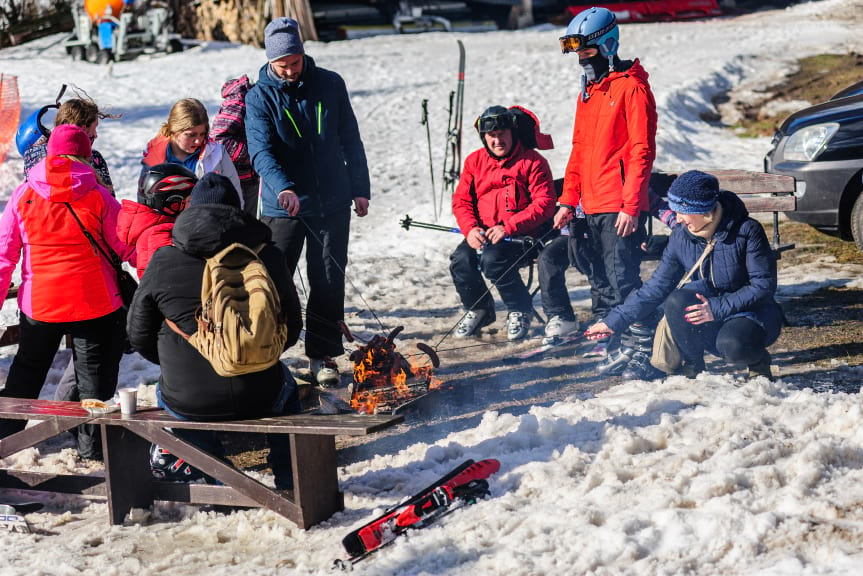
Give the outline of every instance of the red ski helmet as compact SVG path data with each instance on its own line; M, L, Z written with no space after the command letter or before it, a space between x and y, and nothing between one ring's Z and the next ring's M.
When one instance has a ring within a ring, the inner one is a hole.
M142 179L139 187L138 196L138 202L160 213L169 216L177 216L186 206L188 198L197 180L196 175L182 165L171 163L163 163L149 168Z

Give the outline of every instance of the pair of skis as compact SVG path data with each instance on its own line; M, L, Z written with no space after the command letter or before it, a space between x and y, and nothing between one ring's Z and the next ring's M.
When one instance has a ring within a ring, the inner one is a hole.
M461 164L461 148L464 98L464 87L466 54L464 46L461 40L457 40L459 51L459 58L457 86L455 91L450 92L449 98L448 119L445 153L443 164L443 179L440 202L437 201L435 189L434 170L432 161L431 140L428 116L427 99L422 101L422 115L421 124L426 126L432 190L433 210L436 219L440 217L448 192L451 197L460 176Z
M392 542L406 531L425 527L464 505L470 504L489 495L488 478L499 470L500 464L498 460L488 459L477 462L469 459L441 478L400 503L390 508L380 516L353 531L343 538L342 543L349 556L348 560L336 560L336 566L346 568L364 559L376 551Z

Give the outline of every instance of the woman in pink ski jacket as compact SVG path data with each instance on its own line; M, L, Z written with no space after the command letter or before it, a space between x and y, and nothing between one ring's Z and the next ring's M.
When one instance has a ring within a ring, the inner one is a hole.
M91 141L85 130L73 125L62 125L55 128L48 141L47 157L33 167L27 180L14 191L0 219L0 302L5 298L15 269L23 253L18 301L20 313L19 347L8 374L1 396L34 399L38 397L62 337L67 333L72 336L74 359L80 398L108 399L114 394L125 338L124 331L125 317L114 268L86 237L82 227L107 251L111 250L122 260L134 263L136 251L119 240L116 233L116 223L120 205L105 187L99 184L89 160L91 156ZM101 458L101 446L96 426L82 425L76 432L80 457L96 459ZM23 429L25 421L0 421L0 438Z

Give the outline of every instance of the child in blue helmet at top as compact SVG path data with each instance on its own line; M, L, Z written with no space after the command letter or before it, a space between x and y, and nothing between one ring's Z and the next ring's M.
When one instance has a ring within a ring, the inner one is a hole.
M92 144L97 137L97 128L101 119L114 117L101 112L93 100L86 98L73 98L61 104L56 114L54 122L55 127L67 124L75 125L83 129L90 138ZM47 136L41 136L31 145L19 151L24 159L24 170L25 178L28 178L30 170L47 155ZM100 182L114 194L113 186L107 165L103 157L94 147L92 151L91 163ZM26 142L21 144L26 146Z

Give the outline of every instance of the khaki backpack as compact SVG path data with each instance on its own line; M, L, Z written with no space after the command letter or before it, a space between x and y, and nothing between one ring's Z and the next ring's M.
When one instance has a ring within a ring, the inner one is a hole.
M287 338L287 325L281 311L280 298L272 280L258 254L264 245L252 249L240 243L233 243L206 260L202 281L201 304L195 315L199 329L192 335L187 335L173 322L166 318L166 324L182 336L209 361L219 376L228 377L261 371L275 364L283 351Z

